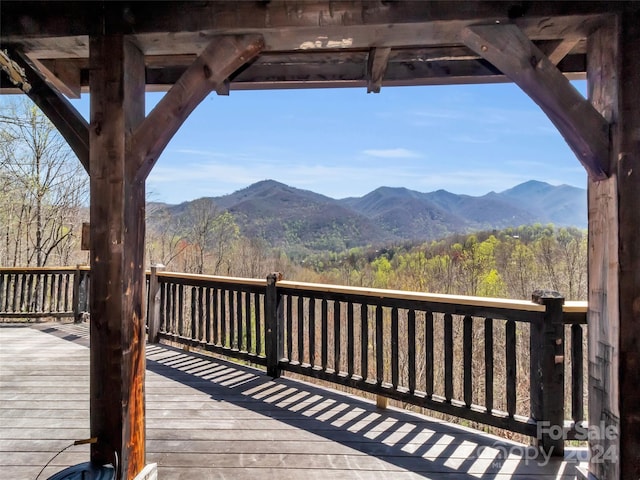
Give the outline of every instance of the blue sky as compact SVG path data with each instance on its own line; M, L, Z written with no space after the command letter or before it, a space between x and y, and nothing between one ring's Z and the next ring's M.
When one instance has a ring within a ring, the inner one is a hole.
M531 179L586 188L586 173L560 135L539 108L514 84L408 87L383 87L380 94L367 94L365 89L341 89L234 91L228 97L212 94L196 109L167 147L148 178L147 191L150 200L177 203L205 196L218 196L230 193L263 179L273 179L298 188L311 190L335 198L364 195L380 186L404 187L423 192L443 189L459 194L482 195L491 191L501 191ZM73 102L84 115L88 115L88 101L84 95L82 100ZM156 93L147 95L147 109L151 108L162 95ZM584 94L585 82L576 82L576 87Z

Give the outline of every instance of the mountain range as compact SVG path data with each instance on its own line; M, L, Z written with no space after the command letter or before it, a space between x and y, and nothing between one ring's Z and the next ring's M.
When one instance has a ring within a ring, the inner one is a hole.
M357 246L378 245L401 241L428 241L441 238L450 234L503 228L536 223L552 223L559 226L587 227L587 190L567 185L553 186L547 183L531 180L499 193L491 192L482 196L457 195L444 190L423 193L403 188L381 187L361 197L334 199L311 191L294 188L273 180L264 180L225 196L209 198L217 208L231 213L245 236L264 239L269 245L280 248L311 251L326 250L339 251ZM185 215L191 201L178 205L163 205L173 217Z

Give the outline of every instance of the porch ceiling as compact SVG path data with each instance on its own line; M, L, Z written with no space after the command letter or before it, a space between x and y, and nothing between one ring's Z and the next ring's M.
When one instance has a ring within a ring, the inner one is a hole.
M124 32L131 35L145 56L147 90L168 90L216 35L261 34L266 46L255 60L232 74L218 93L226 93L230 90L329 87L367 87L368 91L379 91L380 86L502 82L509 81L500 71L464 44L460 36L466 26L481 24L516 24L568 78L584 78L586 70L586 38L617 5L607 2L517 2L327 1L121 2L23 2L3 0L0 21L0 44L4 50L24 52L47 79L70 98L88 90L89 76L89 35L96 33ZM18 92L3 72L0 93ZM104 25L99 19L105 8L111 20Z

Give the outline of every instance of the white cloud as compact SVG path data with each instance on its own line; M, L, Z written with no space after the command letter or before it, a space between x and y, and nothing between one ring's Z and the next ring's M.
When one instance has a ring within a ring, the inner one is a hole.
M422 156L418 153L404 148L393 148L391 149L368 149L361 152L367 155L382 158L418 158Z

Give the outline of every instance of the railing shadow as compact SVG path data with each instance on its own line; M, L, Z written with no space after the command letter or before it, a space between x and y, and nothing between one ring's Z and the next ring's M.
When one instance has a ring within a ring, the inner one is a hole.
M164 345L154 345L147 348L148 370L210 395L213 400L233 403L296 428L306 430L412 472L425 475L455 473L457 478L500 478L514 474L575 476L575 462L566 462L556 459L545 459L535 449L469 429L455 426L395 409L380 410L372 403L360 398L287 378L271 379L258 370L233 363Z
M260 415L319 436L418 475L430 478L483 479L501 479L520 474L525 478L575 478L577 464L585 459L585 451L581 449L566 449L565 459L546 458L535 449L471 429L442 422L393 408L381 410L374 403L356 396L327 389L301 381L286 378L272 379L259 370L222 359L162 344L147 345L147 370L206 394L216 401L229 403ZM70 325L63 328L51 327L40 329L44 332L72 342L88 346L88 330L86 325ZM334 457L332 464L333 469L341 461Z

